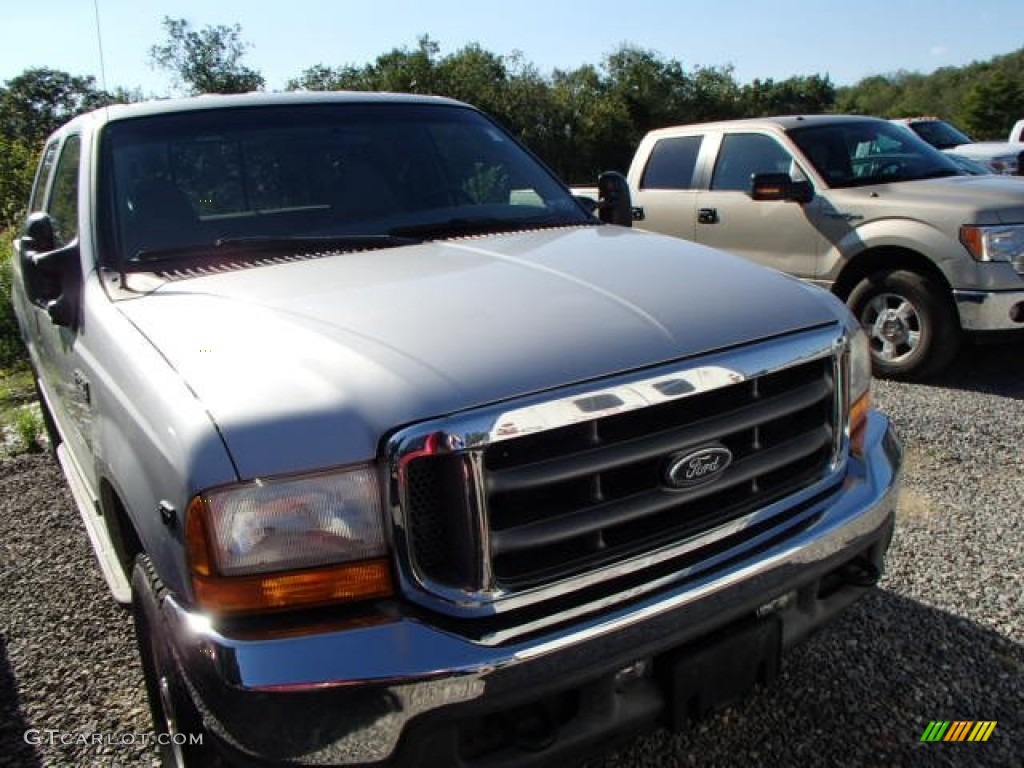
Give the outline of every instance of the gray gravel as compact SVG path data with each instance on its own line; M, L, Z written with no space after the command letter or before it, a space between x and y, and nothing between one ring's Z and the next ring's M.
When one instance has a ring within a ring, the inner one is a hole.
M1013 345L966 350L950 373L929 385L876 383L875 401L895 418L907 450L907 473L895 540L881 588L791 654L776 686L680 735L657 731L627 744L591 768L630 766L890 766L1024 765L1024 518L1024 347ZM87 539L56 467L44 456L0 460L0 766L132 766L153 764L154 752L143 746L74 744L26 745L23 734L30 729L77 734L140 734L150 729L129 614L111 602L88 548ZM997 720L998 725L987 743L921 744L919 737L930 720Z

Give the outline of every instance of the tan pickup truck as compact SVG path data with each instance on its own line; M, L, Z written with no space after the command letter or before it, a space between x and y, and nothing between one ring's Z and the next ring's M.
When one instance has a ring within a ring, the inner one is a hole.
M901 126L877 118L831 115L756 119L672 127L651 132L640 142L627 178L634 219L642 219L639 226L742 255L754 261L824 285L849 304L870 336L876 374L898 378L922 377L952 361L964 332L985 335L1024 330L1024 184L1020 178L964 175L950 159Z

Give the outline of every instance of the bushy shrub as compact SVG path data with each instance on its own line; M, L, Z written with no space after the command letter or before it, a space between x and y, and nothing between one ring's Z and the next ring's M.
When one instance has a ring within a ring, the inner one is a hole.
M11 266L12 251L11 234L5 231L0 231L0 368L7 368L26 358L26 352L21 339L11 300L12 271Z
M43 429L43 421L37 405L32 404L22 407L17 413L14 423L15 430L18 438L20 451L35 453L42 451L41 440Z

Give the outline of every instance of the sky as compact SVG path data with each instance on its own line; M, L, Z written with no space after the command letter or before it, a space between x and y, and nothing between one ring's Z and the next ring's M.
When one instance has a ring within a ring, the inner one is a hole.
M626 42L680 61L685 68L732 66L737 82L827 73L835 85L852 85L865 76L903 71L927 73L944 66L961 66L1024 48L1024 4L1016 0L868 0L840 4L830 0L645 0L517 0L508 3L489 0L287 0L278 3L267 0L47 0L44 6L7 0L0 14L0 83L31 67L46 66L78 75L93 75L100 87L140 88L146 96L171 95L171 77L149 65L149 48L165 39L161 21L164 16L188 19L194 27L241 24L243 40L252 45L242 63L262 73L270 91L283 89L287 81L312 65L364 64L395 48L413 49L424 33L440 44L442 56L473 42L499 56L519 52L543 74L599 62ZM103 70L97 37L102 40Z

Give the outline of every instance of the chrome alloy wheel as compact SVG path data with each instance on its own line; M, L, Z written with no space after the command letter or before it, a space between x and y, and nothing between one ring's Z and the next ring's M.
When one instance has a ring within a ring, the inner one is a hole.
M888 362L899 362L912 355L919 345L921 340L922 321L917 308L904 296L892 293L881 293L871 298L862 311L860 320L869 336L873 353L879 358Z

